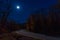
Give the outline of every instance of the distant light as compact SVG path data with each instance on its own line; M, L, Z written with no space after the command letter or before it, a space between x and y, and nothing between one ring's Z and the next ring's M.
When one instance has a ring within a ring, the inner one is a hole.
M17 9L20 9L20 6L17 6Z

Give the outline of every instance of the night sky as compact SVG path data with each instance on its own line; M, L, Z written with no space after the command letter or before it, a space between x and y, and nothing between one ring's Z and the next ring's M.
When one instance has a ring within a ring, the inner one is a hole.
M31 13L41 8L47 8L48 10L49 6L53 5L57 3L57 0L7 0L9 1L4 0L0 0L0 11L4 11L8 9L5 8L7 8L7 4L8 2L11 6L11 11L8 17L8 21L13 20L14 20L18 23L22 23L26 22ZM17 6L20 6L19 10L18 8L17 10Z

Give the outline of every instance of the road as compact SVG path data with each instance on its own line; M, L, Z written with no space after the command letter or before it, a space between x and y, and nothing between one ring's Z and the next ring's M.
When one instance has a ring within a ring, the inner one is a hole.
M35 38L38 39L49 40L60 40L60 38L56 37L47 36L42 34L32 33L33 32L28 32L25 30L18 30L20 31L15 31L15 33L22 35L29 37Z

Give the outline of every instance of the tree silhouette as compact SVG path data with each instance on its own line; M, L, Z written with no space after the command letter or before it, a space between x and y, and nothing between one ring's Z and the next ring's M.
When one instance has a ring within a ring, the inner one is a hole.
M6 5L6 10L2 10L0 13L2 13L2 16L0 24L1 24L0 27L0 31L1 31L6 28L6 25L7 19L11 11L11 6L8 2L8 0L6 4L5 7ZM3 5L4 5L4 4L3 3Z
M47 18L43 18L45 17L41 14L45 11L42 11L45 9L39 10L34 12L33 15L31 15L34 21L34 26L32 26L34 31L34 32L38 33L42 33L48 35L53 35L51 34L55 35L56 34L56 35L59 34L60 30L59 27L60 29L59 22L57 21L60 21L60 20L58 20L60 18L60 15L58 19L58 17L59 13L58 15L59 12L55 10L57 10L57 7L50 7L49 10ZM29 22L31 22L31 16L28 21ZM30 28L29 25L31 24L28 24L28 30ZM55 33L55 34L54 34L54 33Z

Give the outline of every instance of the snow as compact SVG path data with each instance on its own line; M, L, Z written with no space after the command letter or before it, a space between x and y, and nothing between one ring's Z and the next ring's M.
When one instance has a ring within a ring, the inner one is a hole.
M60 40L60 38L48 36L41 34L34 33L32 32L28 32L25 30L20 30L15 32L15 33L22 35L29 37L35 38L38 39L49 40Z

